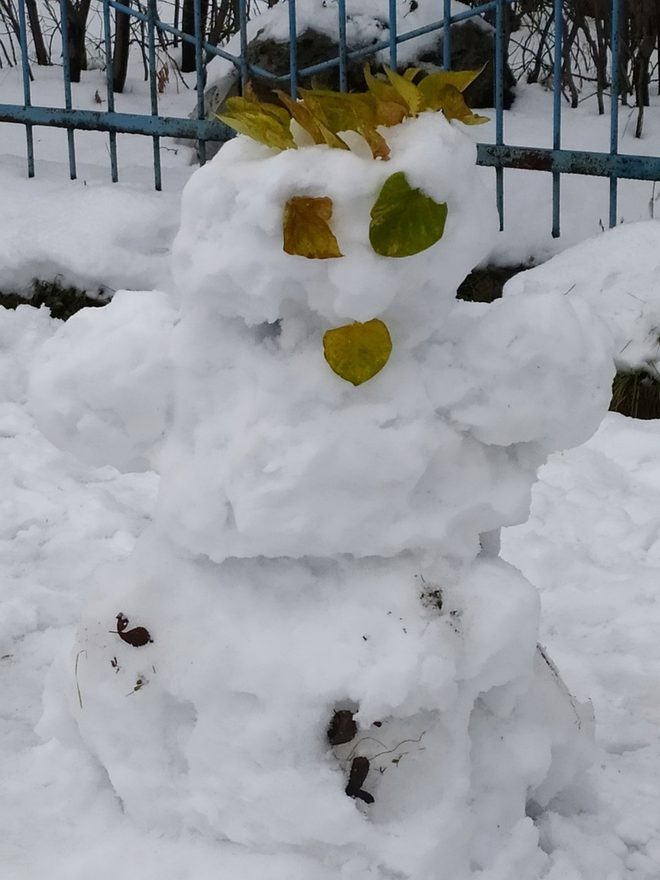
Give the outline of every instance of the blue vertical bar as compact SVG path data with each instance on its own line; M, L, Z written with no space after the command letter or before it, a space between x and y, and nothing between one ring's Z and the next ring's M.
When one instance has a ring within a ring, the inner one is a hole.
M202 121L205 117L205 76L203 52L203 26L202 17L201 0L194 0L195 55L196 69L197 111L197 118ZM200 165L204 165L206 161L206 142L198 138L198 156Z
M22 72L24 99L24 107L31 107L30 73L27 42L27 32L26 23L25 0L18 0L19 24L19 37L21 53ZM35 174L34 165L34 150L33 127L29 123L25 125L26 131L27 160L28 168L28 177L33 178Z
M558 151L561 147L561 89L562 83L561 79L562 71L562 0L554 0L554 55L553 78L553 149ZM554 172L552 176L553 180L552 201L552 236L557 239L560 234L560 173Z
M611 75L611 123L610 154L615 156L618 152L619 132L619 106L618 108L620 85L620 0L612 0L611 62L612 66ZM618 181L616 176L612 175L610 179L609 214L609 228L616 226L618 209Z
M240 44L240 64L241 88L244 89L248 82L249 74L247 52L248 41L247 34L247 0L239 0L239 22Z
M66 0L60 0L61 29L62 41L63 79L64 85L65 107L68 110L72 109L72 101L70 69L67 4ZM75 150L74 129L70 127L67 131L69 165L70 179L77 179Z
M397 70L397 63L397 9L396 0L389 0L389 65L392 70Z
M444 24L442 34L443 32L443 66L445 70L451 70L451 27L450 23L451 15L451 0L444 0L444 5L443 20Z
M496 0L496 28L495 51L495 98L496 120L496 143L499 147L504 144L503 129L504 77L504 0ZM500 231L504 230L504 172L502 167L496 167L496 198Z
M339 45L339 85L340 91L345 92L348 90L347 72L347 49L346 26L346 9L345 0L338 0L338 23Z
M114 112L113 69L111 39L110 8L108 0L103 0L104 45L106 60L106 80L107 106L109 112ZM111 168L111 178L113 182L118 182L118 176L116 137L116 132L109 132L109 141Z
M290 93L292 98L297 98L297 89L298 85L297 80L298 69L297 48L297 30L296 7L296 0L288 0L289 22L289 51L290 73Z
M155 41L155 26L157 15L156 0L148 0L147 9L148 60L150 89L151 116L158 117L158 100ZM160 136L154 135L152 139L153 146L154 183L157 191L162 190L162 180L160 156ZM200 0L195 0L195 7L199 4Z

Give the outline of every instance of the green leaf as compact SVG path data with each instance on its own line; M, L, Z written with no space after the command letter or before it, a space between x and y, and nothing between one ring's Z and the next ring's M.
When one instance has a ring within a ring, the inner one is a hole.
M357 322L327 331L323 337L324 357L333 371L342 378L356 386L366 382L382 370L389 359L392 349L391 338L387 327L379 318L363 323Z
M333 204L329 197L312 197L294 196L286 202L283 221L283 248L286 253L313 259L325 259L343 256L339 248L338 243L328 224L332 216Z
M415 255L430 247L442 238L447 216L447 203L438 203L419 189L411 187L404 172L397 172L386 180L371 211L371 221L369 229L369 240L374 251L380 255L392 257L405 257Z
M286 109L280 106L264 102L256 104L251 96L247 98L241 97L232 97L226 101L227 112L218 114L217 118L236 131L246 135L270 147L282 150L296 147L290 128L290 116Z

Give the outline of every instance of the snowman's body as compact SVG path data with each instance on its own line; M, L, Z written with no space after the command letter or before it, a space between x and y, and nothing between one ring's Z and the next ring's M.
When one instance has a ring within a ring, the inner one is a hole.
M239 137L193 177L184 196L182 227L173 252L181 302L180 319L169 333L173 417L158 458L162 487L155 519L128 560L104 574L79 630L75 652L86 651L78 670L84 710L65 679L79 733L101 762L129 814L163 832L191 830L266 854L294 853L309 860L308 880L323 876L462 880L476 874L510 880L497 866L519 864L521 878L533 878L545 860L525 805L544 806L587 764L589 722L537 648L538 602L534 588L495 555L499 527L525 519L535 472L550 450L579 442L593 431L606 406L610 354L590 316L561 297L540 295L481 306L455 302L456 286L488 250L494 216L474 170L474 145L439 114L425 114L388 131L391 161L318 146L278 153ZM397 260L377 256L368 245L369 210L385 178L402 169L415 186L449 206L443 240L417 256ZM331 327L377 317L387 324L394 344L389 362L373 379L356 388L332 372L323 358L323 333ZM282 205L293 195L332 197L334 231L344 257L320 262L282 252ZM327 730L337 709L353 712L358 731L347 743L331 745ZM111 631L119 612L148 630L154 642L135 647Z

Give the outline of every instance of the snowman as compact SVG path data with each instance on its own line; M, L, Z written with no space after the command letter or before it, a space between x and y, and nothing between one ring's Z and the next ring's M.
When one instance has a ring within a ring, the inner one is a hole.
M45 345L32 378L31 402L43 428L55 441L128 470L152 466L161 476L154 517L128 558L99 572L69 654L51 675L42 732L77 739L96 757L131 820L167 836L193 832L255 859L254 877L363 878L501 878L538 876L545 863L533 819L588 767L592 732L590 710L572 698L544 650L537 645L539 602L533 586L499 557L499 528L526 520L535 473L551 451L580 443L593 433L606 409L612 370L607 338L583 305L552 293L509 297L489 305L457 302L457 285L489 252L497 220L475 167L475 146L462 129L456 96L435 104L412 73L405 83L425 95L420 103L392 71L367 91L353 128L341 130L321 95L271 110L249 96L235 101L231 120L243 132L191 178L183 197L181 227L172 252L175 294L121 294L107 308L77 314ZM83 379L81 349L91 360L115 359L103 408ZM132 315L154 318L134 325L123 348L102 345ZM390 98L407 112L380 125L378 101ZM121 367L123 355L143 371Z

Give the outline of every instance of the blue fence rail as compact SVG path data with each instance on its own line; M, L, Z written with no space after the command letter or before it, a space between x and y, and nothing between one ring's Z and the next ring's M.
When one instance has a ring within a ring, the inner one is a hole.
M115 0L101 0L106 79L107 110L98 112L73 108L68 33L67 0L60 0L64 107L33 106L32 101L25 0L17 0L23 86L23 105L0 104L0 121L25 125L28 176L35 175L33 126L49 126L67 129L70 178L76 179L75 130L101 131L109 134L110 171L113 182L118 180L117 133L128 133L152 137L155 189L161 190L160 139L166 137L195 139L201 164L206 161L206 141L226 140L232 133L219 121L207 118L205 103L205 67L209 58L222 57L236 67L243 87L252 76L266 76L285 85L295 97L299 78L336 67L341 89L347 89L349 61L384 51L388 54L390 67L397 68L398 46L425 34L442 30L443 45L441 63L448 70L451 66L451 30L447 26L490 13L495 22L494 58L495 78L495 142L477 144L477 163L496 169L496 196L501 229L504 223L504 169L518 169L549 172L553 178L552 209L552 234L560 235L561 175L568 173L610 178L609 226L617 224L617 185L619 179L660 180L660 157L627 155L619 153L620 0L612 0L611 31L610 139L609 150L601 152L562 149L562 45L563 41L562 0L554 0L553 147L518 146L505 143L504 124L505 14L517 0L491 0L451 16L452 0L433 0L438 8L438 19L423 27L406 31L404 22L397 17L397 0L385 0L389 17L388 39L350 50L346 42L347 0L336 0L339 42L337 57L312 66L298 68L296 0L288 0L289 36L289 72L281 76L248 62L248 0L238 0L239 51L236 55L207 41L203 31L203 0L194 0L194 36L159 18L158 0L147 0L145 12ZM150 115L117 113L114 103L111 11L117 11L141 22L147 36L146 59L150 89ZM160 116L156 63L156 37L159 32L176 37L180 42L194 45L197 102L195 119Z

